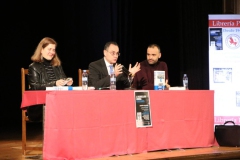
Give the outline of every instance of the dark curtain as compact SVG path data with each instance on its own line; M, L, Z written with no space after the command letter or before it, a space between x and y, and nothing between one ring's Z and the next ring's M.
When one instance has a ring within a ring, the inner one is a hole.
M188 1L184 0L179 2L180 10L179 15L180 13L179 21L180 19L179 28L180 29L179 36L179 41L180 47L178 52L180 56L179 59L179 65L180 69L178 73L178 78L180 82L183 74L186 73L189 79L189 89L209 89L208 55L208 14L222 14L222 1Z
M21 113L20 109L21 99L21 90L20 67L27 68L31 62L30 58L40 40L46 36L54 38L58 43L57 52L62 62L63 68L68 76L73 77L75 86L78 86L78 68L87 69L89 63L103 57L103 50L104 44L108 41L116 41L119 45L121 55L117 61L127 67L129 63L134 64L146 59L146 49L149 44L155 43L160 45L162 54L161 60L167 62L169 69L169 80L171 86L181 86L183 73L188 74L189 80L189 88L198 90L203 89L208 89L208 14L221 14L223 9L223 0L203 0L199 1L185 0L171 1L149 0L86 0L73 0L67 1L63 0L55 1L43 0L38 2L27 0L20 1L16 0L2 2L0 7L1 29L1 66L2 70L1 77L2 91L1 93L2 111L7 114L1 114L0 119L5 121L0 121L0 126L6 126L5 122L9 117L17 120L13 122L20 127L21 121Z

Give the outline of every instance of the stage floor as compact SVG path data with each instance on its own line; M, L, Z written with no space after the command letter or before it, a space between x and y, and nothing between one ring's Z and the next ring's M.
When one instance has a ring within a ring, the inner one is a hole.
M114 156L106 158L100 158L94 160L97 160L146 160L155 160L159 159L174 160L208 160L212 159L231 160L239 160L240 158L240 148L236 147L211 147L207 148L203 148L185 149L167 150L157 151L145 153L130 155L118 156Z
M155 151L151 152L138 154L117 156L117 155L109 157L91 159L94 160L155 160L159 159L172 160L206 160L210 159L233 160L240 160L240 147L210 147L208 148L180 149ZM0 159L7 160L32 160L30 159L38 160L42 159L42 151L28 151L26 156L22 156L21 131L21 127L17 127L14 129L7 129L1 130L0 135ZM28 144L34 146L42 146L42 140L43 136L42 125L41 123L33 123L27 125L28 129Z

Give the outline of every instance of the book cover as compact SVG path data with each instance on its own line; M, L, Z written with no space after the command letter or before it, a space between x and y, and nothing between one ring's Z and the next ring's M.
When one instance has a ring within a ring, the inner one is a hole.
M154 71L154 90L164 90L165 88L165 71Z

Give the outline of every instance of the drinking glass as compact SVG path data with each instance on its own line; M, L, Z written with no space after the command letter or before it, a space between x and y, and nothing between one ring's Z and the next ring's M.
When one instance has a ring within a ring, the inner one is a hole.
M135 88L132 88L131 85L133 80L133 76L132 75L128 75L128 80L130 84L129 88L126 88L126 90L135 90Z

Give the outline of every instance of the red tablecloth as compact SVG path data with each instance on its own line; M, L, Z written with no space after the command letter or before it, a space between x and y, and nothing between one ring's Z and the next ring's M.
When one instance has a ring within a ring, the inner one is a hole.
M45 120L43 156L44 159L58 160L61 159L84 159L109 156L144 152L149 151L165 149L182 148L208 147L214 145L214 92L209 90L165 91L149 91L150 97L150 102L152 118L152 127L148 128L136 128L135 110L134 91L113 91L103 90L101 91L52 91L46 94Z
M23 109L26 107L28 107L32 105L41 104L45 104L46 100L46 94L51 91L25 91L22 96L22 100L21 107Z

